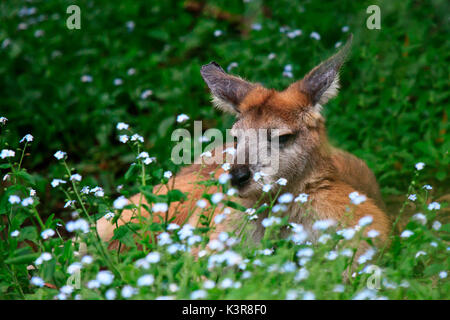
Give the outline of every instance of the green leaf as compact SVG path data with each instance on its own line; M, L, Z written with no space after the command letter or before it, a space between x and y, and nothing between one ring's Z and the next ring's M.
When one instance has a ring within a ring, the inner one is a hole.
M7 264L29 264L35 261L40 255L39 253L34 253L30 254L27 254L14 257L5 260L6 265Z

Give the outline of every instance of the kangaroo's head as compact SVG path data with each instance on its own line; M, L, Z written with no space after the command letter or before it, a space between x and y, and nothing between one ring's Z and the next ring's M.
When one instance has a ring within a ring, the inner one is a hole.
M306 174L314 164L314 160L321 154L326 143L324 121L320 113L321 108L330 99L336 96L339 85L339 71L345 60L350 50L352 35L340 51L313 69L302 79L293 83L283 91L268 89L258 84L251 83L241 78L227 74L217 63L213 62L201 67L201 74L212 93L214 103L217 108L235 114L237 118L231 130L231 134L237 139L236 151L236 157L238 161L234 161L230 172L232 185L238 188L240 196L245 197L256 196L261 193L263 185L272 184L281 178L287 179L288 183L297 180Z

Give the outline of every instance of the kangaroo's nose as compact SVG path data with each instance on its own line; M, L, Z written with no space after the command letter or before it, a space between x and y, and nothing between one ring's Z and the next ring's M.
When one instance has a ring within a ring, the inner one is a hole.
M250 170L249 170L248 166L244 165L239 165L241 166L234 166L230 172L231 176L231 182L232 186L240 188L241 187L245 186L248 182L250 178L251 174Z

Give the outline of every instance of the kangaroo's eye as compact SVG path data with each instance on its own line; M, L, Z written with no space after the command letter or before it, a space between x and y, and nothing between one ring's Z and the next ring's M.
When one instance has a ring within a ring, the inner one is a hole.
M279 143L280 145L284 145L285 144L293 138L295 136L292 134L285 134L287 135L282 135L278 137Z

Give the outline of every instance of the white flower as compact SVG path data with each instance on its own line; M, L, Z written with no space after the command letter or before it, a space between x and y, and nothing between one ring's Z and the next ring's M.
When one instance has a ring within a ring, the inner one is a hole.
M176 292L180 289L179 288L175 283L171 283L169 286L169 290L172 292Z
M269 192L271 190L272 186L269 184L264 184L262 188L263 192Z
M445 271L441 271L439 274L439 277L442 279L446 278L448 275L449 274Z
M87 284L87 286L89 289L93 289L100 288L101 285L99 281L95 280L90 280Z
M203 288L207 289L211 289L215 287L215 282L211 280L206 280L203 284Z
M158 263L160 260L160 253L156 251L152 252L150 252L145 258L145 260L149 263Z
M114 79L114 84L115 86L119 86L123 84L123 80L119 78L115 78L117 79Z
M82 268L82 267L81 263L77 262L76 262L72 263L72 264L68 266L67 271L68 274L73 274L81 270Z
M421 188L428 190L431 190L433 188L429 185L425 185Z
M233 147L228 147L230 148L226 148L222 153L227 153L233 156L234 155L236 154L236 149Z
M220 215L216 215L214 218L214 222L217 224L219 224L225 219L226 215L222 214L218 214Z
M428 254L424 251L418 251L415 256L415 258L417 258L421 256L421 255L425 255Z
M117 122L116 129L119 130L127 130L129 127L129 125L123 122L119 122L118 124Z
M376 230L373 229L371 230L367 233L367 236L370 238L375 238L379 236L381 234Z
M105 292L105 296L107 300L113 300L115 299L117 294L115 290L113 289L109 289Z
M333 292L337 293L341 293L345 291L345 286L340 284L339 284L335 286L333 290Z
M232 279L228 278L223 279L219 285L222 289L226 289L232 287L234 283L233 283Z
M70 200L66 202L64 206L64 208L70 207L70 206L74 205L75 201L76 200Z
M222 242L216 239L212 239L208 244L208 247L212 250L222 251L224 248L224 246Z
M3 160L4 159L8 157L14 157L15 155L15 151L7 149L3 149L0 154L0 156Z
M70 176L70 180L73 181L80 181L82 180L82 176L79 174L74 174Z
M214 36L217 37L221 36L223 33L221 30L215 30L214 32Z
M15 230L9 234L11 235L9 236L14 237L18 237L20 233L18 230Z
M302 193L298 195L294 200L294 202L299 202L303 203L307 202L308 198L308 194L304 193Z
M232 62L228 65L227 70L227 72L229 72L234 68L238 67L238 63L236 62Z
M87 264L88 265L92 263L93 261L93 257L89 255L85 255L81 260L82 265L83 264Z
M298 29L295 29L295 30L288 32L286 35L291 39L295 38L301 35L302 34L302 30Z
M366 201L367 199L368 198L364 195L360 195L357 191L355 191L351 193L350 192L349 197L350 199L353 204L358 205Z
M32 197L29 197L22 200L22 206L26 207L33 204L34 201Z
M181 114L177 116L177 121L178 123L182 123L188 120L189 120L189 116L188 116L185 114Z
M358 259L358 263L361 264L363 264L372 259L375 253L375 250L372 248L368 248L365 253L361 255Z
M127 74L130 76L134 75L136 73L136 69L132 68L131 68L127 70Z
M140 141L142 143L144 142L144 138L138 134L133 134L131 137L131 141Z
M190 246L194 245L196 243L201 242L202 239L201 236L197 235L194 235L190 236L187 240L187 244Z
M255 172L253 178L254 181L257 182L263 177L267 175L266 174L262 172Z
M425 167L425 163L421 162L419 162L415 164L415 168L419 171L423 169Z
M415 201L417 198L416 194L412 194L408 196L408 199L412 201Z
M220 184L225 184L231 179L231 175L228 173L223 173L219 176L218 180Z
M273 206L272 210L274 213L282 211L280 212L286 212L287 210L287 206L283 204L277 204Z
M145 158L143 161L144 164L147 165L148 165L154 161L155 161L156 158L154 157L148 157L150 158Z
M124 143L128 142L129 138L127 135L120 135L119 137L119 141L122 143Z
M142 92L140 97L142 98L140 99L146 99L152 95L153 93L153 91L151 90L146 90Z
M295 272L297 268L296 269L296 264L293 262L286 262L286 263L282 265L280 271L288 273Z
M73 292L74 288L72 286L68 285L64 285L64 286L60 288L60 291L62 294L69 295Z
M336 223L335 220L331 219L327 219L323 220L319 220L315 222L314 221L313 227L312 225L313 230L325 230L332 226Z
M31 134L28 134L24 136L20 141L20 143L25 142L23 141L32 142L34 138Z
M224 197L224 195L223 194L219 192L220 193L216 193L212 195L211 200L214 204L218 204Z
M11 204L20 203L21 201L20 197L16 195L10 195L8 199L8 200Z
M165 171L164 173L164 177L168 179L170 179L172 176L172 172L170 171Z
M342 43L343 42L339 41L335 43L335 48L339 48L342 44Z
M84 233L88 233L89 231L89 223L84 219L81 218L75 221L70 221L66 224L66 228L68 232L73 232L77 230L79 230L83 232Z
M40 257L37 258L35 262L36 265L41 265L44 261L48 261L52 259L52 257L50 253L46 252L45 252L41 254Z
M164 245L171 244L172 242L171 237L170 239L170 234L166 232L162 232L164 233L159 234L157 238L158 238L158 244L162 246Z
M174 223L170 223L167 228L168 232L169 231L175 230L180 228L179 225L178 225Z
M292 194L290 193L286 193L282 194L278 199L278 202L281 203L288 203L292 202L293 198L294 198Z
M141 152L137 157L137 159L142 159L140 158L146 159L144 158L149 158L149 154L146 152Z
M191 299L194 300L201 299L205 299L207 296L207 292L204 290L200 289L200 290L193 291L190 296Z
M93 81L93 77L89 75L84 75L81 77L81 81L85 83L87 82L91 82Z
M266 228L275 224L279 224L281 223L281 219L278 217L273 216L266 218L261 221L262 225Z
M114 277L113 273L107 270L103 271L99 271L96 277L96 280L101 284L106 285L110 285L113 281Z
M133 21L127 21L126 24L126 26L129 32L132 32L134 30L135 26L135 22Z
M406 230L402 232L400 236L400 237L404 238L408 238L414 234L415 233L409 230Z
M114 218L115 214L113 212L109 212L105 214L104 217L106 220L112 220L110 219Z
M5 125L8 120L7 118L2 116L1 118L0 116L0 124Z
M276 58L276 54L275 53L271 53L268 55L268 59L271 60L275 59Z
M312 292L308 291L306 292L305 292L303 296L303 300L315 300L315 294Z
M432 225L432 228L437 231L438 230L441 228L442 224L438 221L434 221Z
M55 231L51 229L47 229L41 232L41 236L44 240L49 238L55 235Z
M127 200L124 196L120 196L114 201L113 206L116 209L123 209L128 203L128 198Z
M342 236L347 240L351 240L354 236L356 232L355 229L351 228L348 228L344 229L337 231L337 235L338 234Z
M294 279L296 281L301 281L307 279L309 276L309 271L305 268L300 268Z
M41 278L37 276L33 276L30 281L31 283L32 284L39 287L43 287L45 284L44 280Z
M55 158L59 160L63 159L66 155L66 152L61 151L57 151L54 155Z
M253 23L251 26L252 30L258 31L262 29L262 25L259 23Z
M155 279L153 275L149 274L148 274L140 277L137 281L137 286L141 286L139 287L145 286L149 286L153 284Z
M313 249L309 248L302 248L301 250L300 248L298 252L297 250L297 257L312 257L314 253Z
M425 215L421 213L416 213L418 214L413 215L412 219L418 222L423 225L425 225L427 221L427 219Z
M439 210L440 208L440 204L437 202L433 202L428 205L428 210Z
M208 157L206 158L212 157L212 153L209 151L205 151L207 152L203 152L200 156L201 157Z
M230 163L225 163L222 165L222 169L225 171L229 171L231 167Z
M287 179L283 178L281 178L276 181L277 184L282 186L286 186L287 182Z
M349 26L343 26L341 29L342 32L345 33L349 31Z
M316 40L320 40L321 38L320 34L319 34L316 32L312 32L310 35L310 37Z
M153 207L152 208L153 212L167 212L168 210L168 204L166 203L154 203Z
M204 209L207 205L207 201L203 199L201 199L197 201L196 205L200 208Z
M369 225L373 222L373 217L371 216L366 216L362 218L361 218L358 223L359 226L363 227Z
M137 293L137 291L136 289L129 285L126 285L122 288L121 293L122 297L126 298L130 298L131 297L135 294Z
M52 187L54 188L61 184L65 184L66 182L66 181L59 179L53 179L51 183Z

